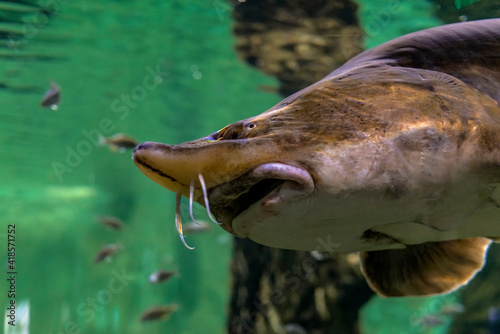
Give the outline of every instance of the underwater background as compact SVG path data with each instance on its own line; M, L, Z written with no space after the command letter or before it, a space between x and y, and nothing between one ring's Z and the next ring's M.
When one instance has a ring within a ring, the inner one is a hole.
M194 251L183 246L174 227L175 195L147 179L131 161L131 151L114 151L101 140L121 132L140 141L155 141L173 144L195 139L214 132L228 124L263 112L281 100L278 80L248 65L235 51L233 10L243 4L221 0L195 1L25 0L21 1L0 1L0 121L0 304L5 315L0 326L4 333L226 333L231 280L232 237L212 223L209 230L185 238ZM499 333L500 305L499 290L488 291L470 302L478 308L467 308L459 291L445 296L422 298L373 298L361 309L360 333L450 333L453 319L480 309L468 333ZM357 0L357 24L363 31L362 48L367 49L406 33L461 20L499 17L500 1L381 1ZM497 245L490 248L486 270L479 275L476 286L498 279L500 255ZM169 319L143 322L140 316L151 306L177 304ZM44 108L40 104L52 81L61 89L58 107ZM160 269L175 271L174 276L162 284L150 284L149 276ZM101 216L117 216L124 224L118 231L98 222ZM116 250L103 261L94 260L105 245L116 245ZM16 326L9 325L9 307L14 299L16 307ZM195 217L209 221L204 208L196 207ZM183 220L188 219L187 202L183 202ZM12 235L15 252L7 250ZM8 297L14 283L15 297ZM278 7L281 1L272 1Z

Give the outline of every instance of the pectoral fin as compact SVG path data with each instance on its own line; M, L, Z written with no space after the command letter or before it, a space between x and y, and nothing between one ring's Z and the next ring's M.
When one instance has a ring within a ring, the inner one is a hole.
M382 296L415 296L445 293L454 290L467 283L483 266L487 250L492 240L485 238L472 238L439 242L432 242L408 246L404 249L387 250L367 252L360 252L362 271L372 289Z

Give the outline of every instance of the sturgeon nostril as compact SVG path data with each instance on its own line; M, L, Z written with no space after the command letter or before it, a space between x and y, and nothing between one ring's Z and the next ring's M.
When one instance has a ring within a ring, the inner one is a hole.
M145 150L151 148L152 144L151 142L143 142L136 146L133 152L134 154L137 151L141 150Z

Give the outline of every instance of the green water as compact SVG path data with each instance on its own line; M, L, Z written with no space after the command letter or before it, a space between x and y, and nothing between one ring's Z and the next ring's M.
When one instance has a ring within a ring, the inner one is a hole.
M209 134L230 123L262 112L280 100L279 96L258 91L258 85L278 85L273 79L264 76L236 58L232 30L231 5L224 1L130 1L45 1L53 10L46 21L37 21L26 7L20 6L15 15L26 15L25 23L39 22L27 26L11 24L8 28L19 32L14 43L0 47L0 83L9 87L0 89L0 142L2 161L0 165L0 261L0 306L9 306L7 274L7 226L15 223L15 245L17 326L8 333L23 333L21 312L29 302L29 329L33 333L225 333L230 283L231 237L215 225L208 232L187 238L188 243L197 248L191 252L182 245L174 228L174 195L147 179L132 163L130 153L117 153L96 144L98 135L108 136L122 132L144 141L179 143ZM408 1L394 11L383 2L363 1L360 10L360 25L368 33L364 44L368 48L405 33L442 24L434 15L435 8L426 2ZM172 303L180 307L167 321L141 323L139 317L149 306ZM41 98L52 80L62 88L62 103L57 111L39 107ZM113 243L121 244L123 249L109 262L94 264L94 257L101 247ZM112 231L96 222L96 215L113 215L125 221L123 231ZM179 273L164 285L153 285L148 282L149 275L159 269L175 270ZM414 302L405 315L425 306L427 301ZM388 308L375 299L366 309ZM378 325L370 313L365 316L373 331ZM207 221L206 213L198 207L194 215ZM389 333L383 326L379 333Z
M7 224L16 224L16 302L30 301L30 330L34 333L224 333L230 279L228 270L232 239L214 224L209 232L186 238L197 249L190 251L183 246L174 228L174 211L175 197L142 175L131 161L131 152L120 154L95 144L98 133L108 136L122 132L144 141L179 143L209 134L231 122L257 114L279 101L279 97L255 90L256 85L275 85L274 80L265 77L238 60L234 52L229 5L210 1L64 1L46 24L25 36L19 49L3 48L0 64L1 81L14 88L0 90L1 110L0 139L3 159L0 172L1 264L6 262L6 243ZM168 321L145 323L139 321L140 314L151 305L178 303L179 308ZM52 79L61 87L62 103L57 111L39 107L40 100ZM94 258L101 246L118 242L124 247L111 262L93 264ZM120 231L112 231L95 222L95 215L112 215L121 218L126 226ZM178 275L165 284L153 285L148 282L149 275L160 268L177 271ZM0 305L8 305L5 269L1 266ZM201 219L208 219L199 208L194 214Z

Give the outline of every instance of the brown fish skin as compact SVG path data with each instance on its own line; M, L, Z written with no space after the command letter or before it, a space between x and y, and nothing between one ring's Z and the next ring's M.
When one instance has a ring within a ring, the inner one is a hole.
M53 110L57 110L58 106L60 103L60 87L53 80L50 85L50 89L46 92L43 99L40 104L40 106L50 108Z
M98 222L105 226L115 230L120 230L122 229L124 225L122 221L119 219L115 217L111 216L99 216L95 218Z
M484 196L466 202L458 212L441 212L440 202L427 201L443 188L443 179L453 182L484 177L484 183L495 182L498 178L496 165L500 163L500 108L495 98L500 100L500 75L491 68L500 68L497 53L499 46L481 47L481 40L494 37L498 45L500 19L482 22L469 22L432 29L402 37L361 54L322 80L289 97L263 114L231 124L204 138L178 145L144 142L136 148L133 156L134 162L145 175L169 190L189 196L189 184L201 173L210 192L211 211L226 230L241 237L252 234L242 221L239 233L234 230L234 221L241 208L234 211L227 205L230 198L239 196L234 188L241 188L243 193L256 182L245 175L257 167L269 163L286 164L309 173L317 192L327 192L350 197L379 194L380 198L394 198L386 204L404 208L398 215L407 216L416 199L427 202L425 220L436 221L432 226L438 229L450 229L457 220L448 218L466 214L489 198ZM315 250L317 243L314 237L310 246L297 247L287 244L287 237L280 240L260 240L265 244L276 247ZM476 51L466 54L469 49L479 49L487 55L490 73L478 66L486 60L473 58ZM457 57L470 65L464 73L454 73L453 59ZM473 68L475 86L457 78L467 75ZM204 205L201 188L197 182L194 195L197 202ZM345 251L368 250L369 245L360 239L358 246ZM372 219L384 220L383 210L369 213ZM419 64L430 59L437 64L424 64L426 69L418 68ZM429 51L419 59L421 49L427 45ZM461 198L476 189L462 189ZM418 191L417 198L403 195ZM419 217L421 208L415 208L414 217ZM362 234L373 226L368 225L358 232ZM359 211L357 199L352 210ZM458 34L463 42L452 40ZM282 229L293 233L285 223ZM416 51L406 45L417 44ZM441 43L434 50L433 43ZM485 170L480 177L477 170ZM452 193L448 200L455 200ZM454 53L448 56L450 47ZM491 78L493 83L485 84ZM340 216L335 220L344 221Z
M118 244L110 244L102 247L97 254L94 260L95 264L108 260L115 256L118 250L120 250L122 246Z
M225 230L239 237L247 237L261 244L284 249L365 252L362 263L365 275L377 292L383 295L424 295L449 291L469 281L481 267L491 240L482 237L500 237L500 204L492 197L500 177L500 18L442 26L403 36L360 54L320 81L294 94L260 115L231 124L204 138L177 145L148 142L140 144L134 151L133 160L140 170L153 181L174 192L189 196L191 182L195 182L194 198L197 203L205 205L198 174L204 175L211 212ZM402 265L409 259L421 265L423 274L415 275L416 266L404 266L391 263L386 259L398 259ZM382 276L377 263L383 263L387 274ZM443 261L452 269L438 268Z
M352 206L352 215L359 214L358 201L375 202L370 199L375 193L382 200L379 207L386 206L385 199L393 198L397 216L393 221L406 221L408 216L418 217L425 212L425 218L439 230L451 229L457 220L449 217L466 215L487 200L488 196L468 200L458 209L450 207L448 212L442 210L441 201L452 202L480 189L473 189L479 184L470 184L470 188L457 189L449 192L448 198L434 202L425 200L442 191L442 184L434 180L463 180L462 185L468 185L467 180L482 178L481 184L494 184L498 178L494 166L500 155L494 144L500 142L500 129L496 123L500 120L500 109L495 101L451 77L445 79L453 83L440 87L439 92L431 91L429 85L437 87L440 83L440 78L426 72L416 75L403 69L393 74L391 79L384 83L387 69L373 69L365 82L344 77L341 81L326 81L318 83L288 100L285 106L244 121L235 123L214 134L211 138L173 146L156 143L143 143L135 150L134 161L145 174L156 182L175 192L181 191L187 198L191 180L195 180L198 172L204 175L210 195L211 211L224 229L240 237L250 236L252 231L247 228L252 223L240 223L239 233L235 231L234 220L242 210L227 204L229 196L237 198L240 194L231 192L241 188L243 193L258 182L244 175L261 164L277 162L293 166L308 172L315 183L316 193L333 192L342 197L352 198L354 202L342 204ZM368 225L360 226L356 239L339 237L339 243L353 242L356 246L338 250L352 251L370 250L371 245L360 237L373 226L374 219L387 223L387 218L383 210L372 211L375 204L367 209ZM317 247L316 235L307 245L298 247L288 243L288 238L275 239L275 233L263 232L252 240L274 247L313 250ZM201 205L205 205L199 185L195 191L195 199ZM285 222L280 230L301 235L304 231L294 231ZM319 108L320 112L305 118L303 113ZM493 236L500 231L484 231L484 235ZM416 201L427 204L425 208L412 205ZM332 220L345 221L346 216L338 216ZM418 198L404 195L418 192ZM303 217L303 213L295 212L296 217ZM418 80L424 81L425 85L417 84ZM443 153L439 157L431 152Z
M159 270L150 275L149 281L154 284L165 282L175 275L176 275L176 271Z
M160 320L167 320L173 312L177 310L179 305L175 304L168 304L170 305L165 305L155 306L148 309L142 314L140 318L141 322Z

